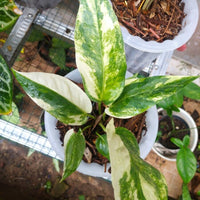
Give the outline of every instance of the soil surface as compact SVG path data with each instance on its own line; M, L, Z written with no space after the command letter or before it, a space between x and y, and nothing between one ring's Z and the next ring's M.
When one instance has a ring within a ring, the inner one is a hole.
M178 148L175 144L171 142L171 138L173 137L176 138L183 140L184 136L189 134L190 133L189 128L186 122L182 119L176 116L173 116L174 125L175 127L173 131L173 127L171 119L169 116L164 116L160 115L161 118L159 122L159 132L160 130L162 134L159 140L160 143L167 148L172 149L178 149Z
M78 200L82 196L84 196L86 200L114 200L113 191L111 183L99 178L95 178L83 175L77 172L74 173L63 182L59 183L61 177L63 164L60 161L60 172L57 172L53 164L52 158L48 157L37 152L35 152L29 157L27 156L28 152L28 149L22 146L19 146L15 144L2 139L0 141L0 196L1 200L9 200L13 199L18 200Z
M151 2L154 2L148 5L145 1L127 0L128 1L120 0L112 0L113 8L117 16L119 21L122 25L126 27L130 34L135 35L133 36L138 36L147 41L154 40L158 42L161 42L168 39L173 39L178 33L181 29L182 25L182 21L185 16L184 11L184 3L180 0L155 0Z

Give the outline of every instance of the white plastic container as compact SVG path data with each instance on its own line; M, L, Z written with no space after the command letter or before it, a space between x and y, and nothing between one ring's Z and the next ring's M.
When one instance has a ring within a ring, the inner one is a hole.
M173 112L173 115L182 118L187 124L190 130L190 143L189 147L193 153L197 145L198 139L198 130L194 121L190 115L184 110L180 108L179 107L180 112ZM176 156L179 150L180 149L169 149L165 147L161 144L158 142L156 142L153 147L153 151L159 155L161 157L167 160L172 161L176 161ZM163 111L162 107L161 109L158 109L158 113Z
M196 27L197 27L199 15L198 8L198 4L196 0L181 0L186 3L185 4L184 12L186 13L186 17L184 19L182 23L182 29L178 34L173 40L166 40L160 43L155 41L146 41L137 36L134 36L129 33L127 29L123 26L121 26L121 29L123 37L125 44L126 56L127 60L128 70L133 73L141 71L143 68L148 67L148 65L162 53L167 52L173 51L178 48L185 44L192 36L195 31Z
M156 105L148 110L146 117L147 132L143 133L142 132L142 137L140 143L139 142L140 153L140 157L144 159L147 156L151 149L155 141L157 133L158 127L158 120L154 120L158 118L158 116ZM52 147L58 156L63 160L64 160L64 149L61 145L60 137L59 132L56 128L57 119L55 118L47 112L45 112L44 119L45 125L45 129L48 138ZM111 180L111 174L107 172L104 172L104 166L98 165L100 164L94 163L89 164L82 161L81 162L77 170L81 173L92 176L105 178L106 179ZM73 70L75 71L70 72L66 77L78 83L81 83L82 81L80 74L78 70ZM110 164L108 164L107 167L107 171L109 170ZM127 77L131 75L130 74L128 75L127 73Z

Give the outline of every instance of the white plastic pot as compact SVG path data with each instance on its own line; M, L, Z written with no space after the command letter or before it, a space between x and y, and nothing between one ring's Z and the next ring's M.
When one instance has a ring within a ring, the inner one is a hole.
M174 50L186 43L191 37L195 31L198 21L198 16L199 18L198 11L198 4L196 0L182 0L185 4L184 12L186 13L186 16L183 21L182 25L182 29L176 37L172 40L165 40L165 41L161 43L154 41L146 41L137 36L133 36L129 33L125 27L121 27L122 32L124 40L125 43L132 47L137 49L141 51L155 53L161 53Z
M157 119L158 117L156 106L154 106L147 111L146 118L147 132L143 132L142 135L141 140L139 144L140 151L140 155L143 159L147 156L151 149L155 141L157 133L158 127L158 121L153 119ZM64 150L63 146L61 146L60 136L59 132L56 128L57 119L55 118L47 112L46 111L44 117L45 127L46 133L52 147L58 156L63 160L64 160ZM110 166L108 163L106 172L104 172L104 166L102 166L96 163L93 163L89 164L83 161L82 161L79 166L77 170L81 173L92 176L105 178L106 179L111 180L111 174L107 172ZM66 77L78 83L82 83L82 80L80 74L78 70L73 70L75 71L70 72ZM128 75L127 73L127 77L131 75L130 74Z
M198 4L196 0L181 0L186 3L185 4L184 12L186 13L186 17L184 19L182 23L182 29L178 34L173 40L166 40L160 43L155 41L146 41L141 38L140 37L131 35L128 31L124 26L121 26L121 29L123 37L125 44L125 49L128 68L129 71L133 73L140 72L143 68L148 67L151 62L155 59L162 53L166 52L173 51L178 48L185 44L192 36L195 31L196 27L197 27L199 15L198 12Z
M190 130L190 143L189 147L193 153L197 145L198 139L198 130L195 123L193 119L190 115L190 114L186 112L186 111L180 108L179 107L180 112L173 112L173 116L177 116L183 119L187 124ZM156 142L153 146L153 151L159 155L161 157L167 160L172 161L176 161L176 156L179 150L177 149L175 150L169 149L165 147L161 144L158 142ZM158 109L158 113L163 111L162 107L161 109Z

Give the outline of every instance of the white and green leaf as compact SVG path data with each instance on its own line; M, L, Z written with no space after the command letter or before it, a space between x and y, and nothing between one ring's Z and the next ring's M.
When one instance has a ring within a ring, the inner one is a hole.
M76 134L73 129L71 129L65 134L64 141L64 152L65 150L64 166L63 173L61 181L62 181L65 179L75 171L78 167L82 159L84 153L85 147L85 139L83 135L81 130L79 130Z
M130 78L126 80L126 84L122 94L120 96L110 107L106 109L106 113L111 116L119 118L129 118L133 116L137 115L145 111L154 105L169 97L177 92L192 81L198 78L194 76L190 77L170 76L153 76L155 77L139 78Z
M96 102L103 102L108 105L118 98L123 89L124 85L125 76L126 68L126 62L124 50L124 45L122 36L118 21L110 4L109 0L81 0L77 16L75 32L75 38L76 60L77 66L81 74L86 92L91 99Z
M87 95L75 84L67 78L54 74L38 72L30 72L26 73L18 72L13 69L13 73L20 84L25 91L32 99L36 103L42 108L48 112L56 118L64 123L74 125L82 125L87 121L88 115L87 113L91 113L92 107L91 102Z
M139 153L139 147L136 139L133 134L128 130L124 128L120 127L115 129L113 119L108 123L106 128L107 132L107 138L109 146L109 151L112 170L112 182L114 189L115 200L126 200L135 199L144 200L148 199L159 200L167 200L167 188L165 180L162 174L157 170L140 158Z
M13 89L13 82L11 73L9 68L6 62L0 54L0 115L6 115L11 113L12 109L12 105Z

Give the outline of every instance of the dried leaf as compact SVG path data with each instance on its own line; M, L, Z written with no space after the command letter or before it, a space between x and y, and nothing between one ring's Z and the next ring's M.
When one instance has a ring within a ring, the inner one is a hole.
M84 152L84 155L88 163L91 163L92 159L92 154L88 147L87 146Z

